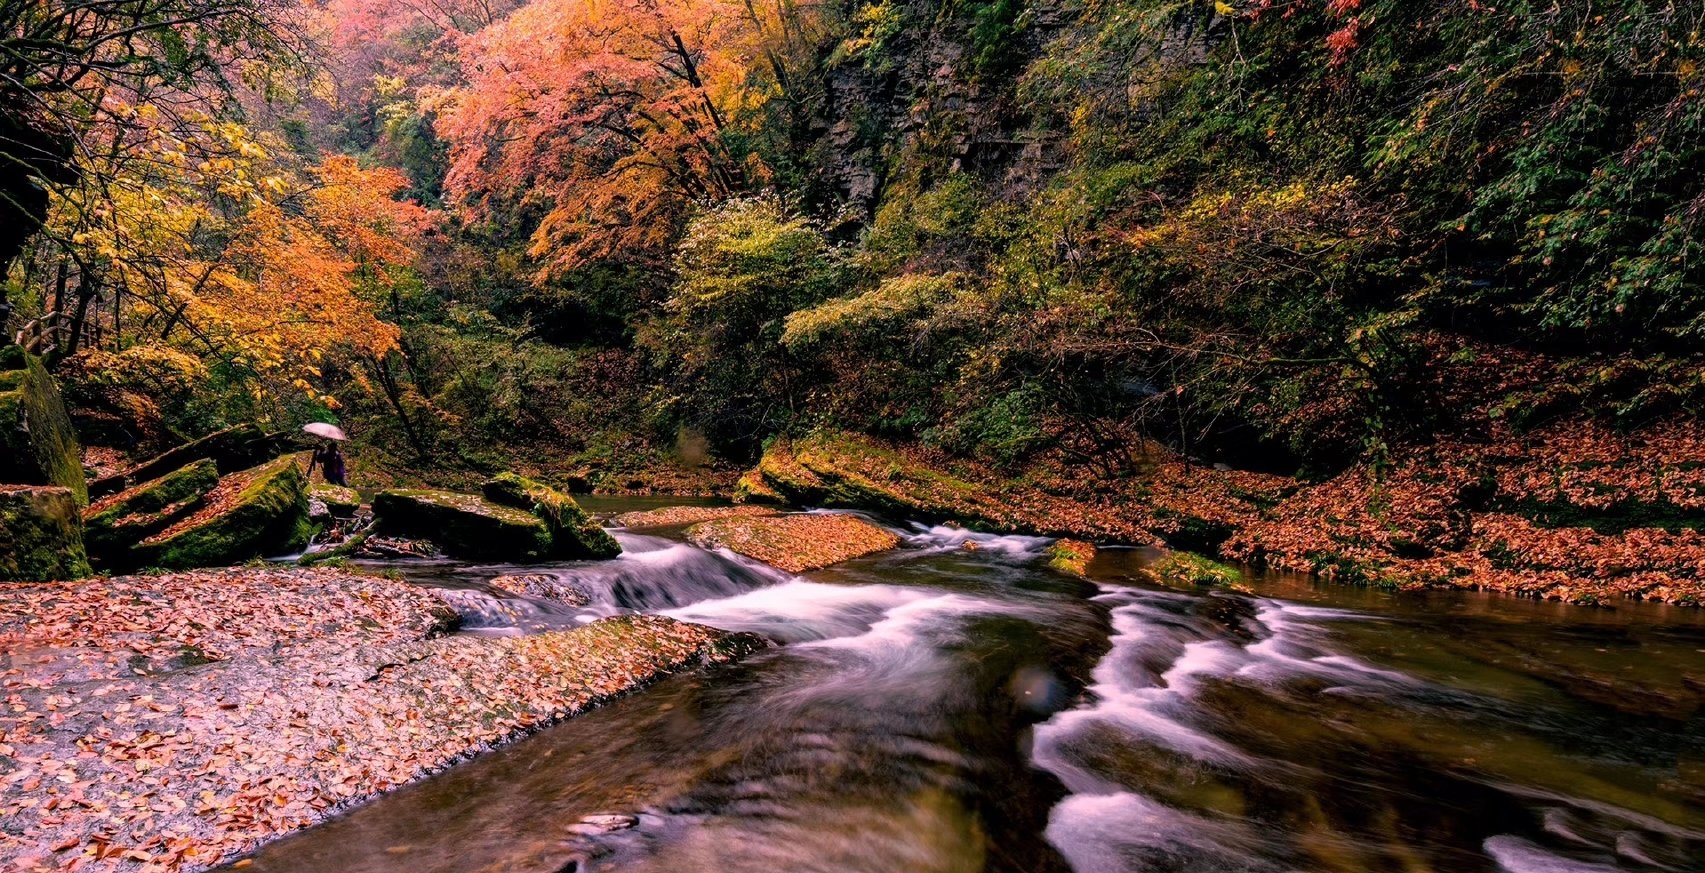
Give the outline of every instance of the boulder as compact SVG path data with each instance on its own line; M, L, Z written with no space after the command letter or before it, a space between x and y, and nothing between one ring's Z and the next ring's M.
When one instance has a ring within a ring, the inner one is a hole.
M490 501L478 495L431 489L392 489L377 493L372 500L376 531L389 536L432 540L448 555L478 560L543 560L552 556L553 545L550 531L545 522L531 512Z
M57 486L0 485L0 581L40 581L77 579L91 574L84 550L81 519L76 495L69 489Z
M215 488L204 497L204 506L130 548L124 559L129 566L177 569L223 565L295 551L305 546L310 536L305 478L296 458L287 456L221 478Z
M38 359L20 351L10 351L0 363L0 483L62 487L68 489L79 506L87 504L88 496L77 438L55 381Z
M687 530L688 539L703 548L723 548L792 573L805 572L896 547L901 540L895 534L853 515L796 514L777 516L732 516L701 523Z
M361 506L362 500L358 492L350 488L324 483L315 483L308 486L311 514L319 517L322 506L325 516L334 519L346 519L353 518Z
M205 498L219 483L219 473L213 460L203 459L158 478L95 501L84 513L84 538L88 550L98 561L121 555L138 542L152 536L201 507Z
M621 546L568 495L543 484L506 471L481 486L485 497L493 502L530 511L546 525L551 538L550 557L612 559L621 553Z
M198 460L211 459L222 476L253 468L278 456L284 447L285 440L282 436L267 433L255 424L243 424L221 430L169 450L118 475L95 480L89 485L91 497L98 499L124 490L136 484L158 478Z

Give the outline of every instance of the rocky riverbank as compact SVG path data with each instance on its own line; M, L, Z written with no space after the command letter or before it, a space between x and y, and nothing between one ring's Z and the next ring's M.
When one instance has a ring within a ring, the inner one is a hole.
M1465 588L1590 604L1625 598L1698 605L1705 599L1705 428L1697 423L1622 434L1576 422L1523 433L1498 428L1476 441L1450 441L1398 450L1384 467L1357 466L1322 482L1203 466L1155 445L1137 446L1128 469L1117 475L1089 469L1079 460L1045 452L1021 470L998 469L919 447L834 431L774 442L740 484L737 500L871 509L899 517L955 521L986 529L1168 547L1275 569L1311 573L1344 582L1391 588Z
M760 638L645 615L606 619L572 631L509 638L450 635L456 615L428 592L397 581L334 570L256 568L25 585L0 583L0 688L8 704L0 716L0 870L174 871L205 868L328 815L691 665L731 660L764 645Z

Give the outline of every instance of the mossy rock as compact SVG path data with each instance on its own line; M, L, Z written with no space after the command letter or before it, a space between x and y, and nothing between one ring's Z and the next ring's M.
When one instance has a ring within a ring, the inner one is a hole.
M309 486L308 493L311 501L318 501L325 506L327 513L334 518L345 519L352 518L360 508L362 500L358 492L351 488L324 483L314 483Z
M37 357L24 355L21 366L0 372L0 483L59 486L69 490L79 506L88 504L88 492L81 461L81 452L70 418L55 381Z
M1243 586L1245 577L1238 568L1190 552L1171 552L1148 569L1164 584L1179 586L1220 586L1237 588Z
M304 473L295 459L287 456L221 478L202 508L134 546L128 554L129 565L177 569L224 565L296 551L305 546L311 533Z
M90 482L90 496L96 499L122 491L136 484L158 478L196 461L210 458L223 476L250 469L277 457L284 448L284 437L266 432L255 424L243 424L221 430L171 449L120 474Z
M379 492L372 501L376 530L388 536L431 540L448 555L478 560L543 560L554 556L551 532L545 522L531 512L491 501L477 495L430 489L393 489Z
M1048 566L1060 572L1078 576L1085 576L1090 562L1095 558L1098 549L1092 544L1074 539L1059 539L1047 549Z
M769 484L758 470L751 470L741 476L735 487L733 498L738 503L769 505L784 505L788 502L786 496Z
M89 553L99 560L121 555L135 544L158 533L200 507L206 497L219 483L219 472L211 459L202 459L158 478L96 501L84 514L85 542Z
M506 471L483 484L482 490L486 498L493 502L530 511L546 525L552 541L550 557L612 559L621 553L621 546L568 495L543 484Z
M83 543L81 517L76 496L70 489L57 486L0 486L0 581L41 581L77 579L91 574Z

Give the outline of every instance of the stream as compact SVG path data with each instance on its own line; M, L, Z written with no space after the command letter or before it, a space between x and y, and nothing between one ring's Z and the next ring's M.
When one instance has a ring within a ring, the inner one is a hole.
M780 644L736 664L687 672L261 849L248 871L556 873L560 871L1080 871L1344 871L1560 873L1705 870L1705 614L1639 603L1593 609L1456 592L1400 595L1277 575L1249 580L1250 591L1166 589L1144 582L1137 571L1156 556L1139 550L1105 550L1084 581L1044 567L1045 540L910 525L901 549L798 577L681 542L679 532L616 532L625 553L615 561L515 567L425 561L396 564L413 583L453 591L473 633L522 633L573 626L600 616L640 610L762 635ZM501 572L549 573L572 581L591 597L583 608L514 596L481 584Z

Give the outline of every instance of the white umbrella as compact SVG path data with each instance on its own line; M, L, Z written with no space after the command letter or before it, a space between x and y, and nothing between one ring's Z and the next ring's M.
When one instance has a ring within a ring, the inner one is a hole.
M328 423L316 422L305 425L302 429L307 433L333 440L345 441L349 438L341 429Z

